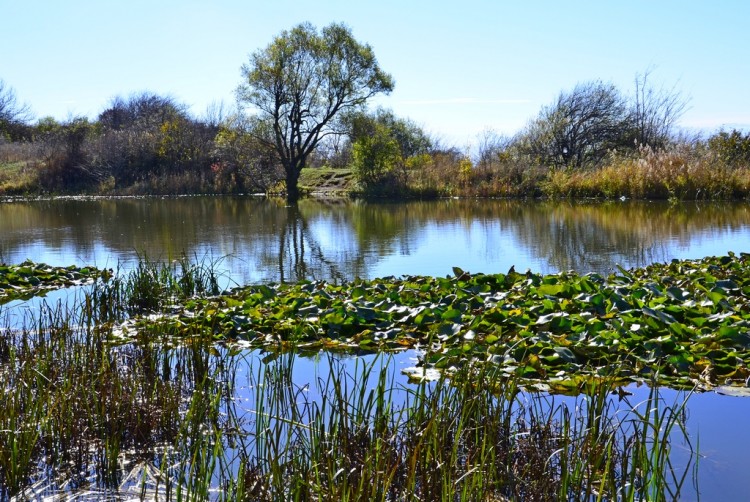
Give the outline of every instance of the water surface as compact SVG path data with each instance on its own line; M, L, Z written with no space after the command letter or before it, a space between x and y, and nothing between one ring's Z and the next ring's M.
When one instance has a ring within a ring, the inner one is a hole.
M750 250L750 205L743 203L701 203L621 202L595 203L488 200L442 200L425 202L385 203L340 200L324 201L305 200L295 207L256 197L184 197L176 198L64 199L0 203L0 260L15 264L28 258L56 265L91 264L101 267L127 266L141 253L153 259L175 259L183 253L192 258L221 260L219 264L238 283L321 279L337 281L407 274L446 275L456 266L472 272L505 272L511 267L545 273L566 270L607 273L619 266L634 267L675 258L696 258Z

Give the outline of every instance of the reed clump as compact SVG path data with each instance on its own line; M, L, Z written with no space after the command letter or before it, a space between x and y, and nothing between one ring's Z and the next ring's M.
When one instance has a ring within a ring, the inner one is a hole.
M358 362L350 372L331 358L329 375L317 381L314 400L307 399L308 391L289 380L293 358L259 369L256 385L264 391L256 395L256 421L244 453L241 487L245 500L633 500L671 500L680 495L689 466L681 470L667 463L674 431L681 432L683 403L665 405L654 387L642 414L635 405L620 418L604 384L570 402L557 402L552 396L522 392L513 381L501 382L486 369L462 370L451 378L405 387L396 386L390 366Z
M184 255L168 263L152 260L144 255L139 257L134 267L128 271L115 273L97 282L86 304L89 311L94 304L96 312L89 312L89 318L99 322L108 321L118 321L133 315L162 313L177 302L198 296L203 297L219 294L221 278L216 261L196 260L192 261Z

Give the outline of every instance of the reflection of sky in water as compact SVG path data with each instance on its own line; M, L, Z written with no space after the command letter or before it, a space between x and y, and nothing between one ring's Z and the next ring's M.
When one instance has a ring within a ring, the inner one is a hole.
M475 273L504 273L514 264L521 272L527 268L538 270L542 267L542 262L530 255L529 251L518 245L512 234L501 231L499 222L475 222L468 225L457 223L429 223L407 241L406 245L401 245L389 256L371 267L370 276L375 277L403 274L441 276L450 275L454 266Z
M685 392L663 389L659 391L661 413L668 407L677 408L688 396L687 417L687 428L690 444L686 443L684 434L676 427L671 437L672 463L678 475L689 469L679 500L745 500L747 481L744 470L750 449L750 435L742 432L742 427L750 413L750 398L726 397L712 392L689 395ZM368 382L368 390L375 387L380 368L388 366L388 378L395 378L393 401L396 406L402 403L408 389L414 388L400 372L415 364L416 356L415 351L406 351L397 354L382 356L332 356L349 375L361 375L366 364L375 364ZM292 378L298 388L303 390L298 399L312 402L321 399L315 384L320 379L325 381L329 365L328 355L322 355L315 358L295 357ZM237 375L237 400L241 409L251 416L255 401L254 390L247 372L253 372L262 356L255 352L244 352L241 356L247 363L240 366L245 372ZM609 413L624 421L635 418L625 412L634 408L641 414L646 414L646 402L650 390L647 385L632 385L626 389L631 395L621 402L612 394ZM544 399L552 407L565 403L573 413L586 403L581 397L555 396ZM696 494L693 482L695 457L690 464L690 445L699 450L697 486L701 497ZM530 396L520 394L519 399L528 403Z
M716 229L707 230L693 234L687 243L678 239L670 239L669 246L672 252L672 258L683 259L695 259L707 256L721 256L725 255L730 251L737 253L744 252L750 252L750 239L746 228L741 230L728 228L714 228Z

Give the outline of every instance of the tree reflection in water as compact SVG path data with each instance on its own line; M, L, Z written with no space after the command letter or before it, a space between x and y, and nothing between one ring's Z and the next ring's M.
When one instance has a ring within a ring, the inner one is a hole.
M302 200L296 205L254 197L185 197L179 198L65 199L0 202L0 261L15 263L28 259L59 265L84 264L112 267L134 261L137 253L155 259L171 260L183 254L195 259L220 259L236 283L309 280L345 281L353 278L420 273L443 276L455 264L473 272L503 272L512 266L546 273L563 270L608 273L618 264L627 267L642 266L655 261L750 250L750 206L746 203L687 203L674 205L652 202L550 202L506 200L447 200L388 203L341 200Z

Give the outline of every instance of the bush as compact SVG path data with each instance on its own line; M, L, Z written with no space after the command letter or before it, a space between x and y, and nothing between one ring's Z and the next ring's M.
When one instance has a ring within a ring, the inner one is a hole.
M710 151L716 155L721 162L733 167L740 167L738 166L750 167L750 132L744 134L736 129L729 133L723 130L708 139L708 147Z

